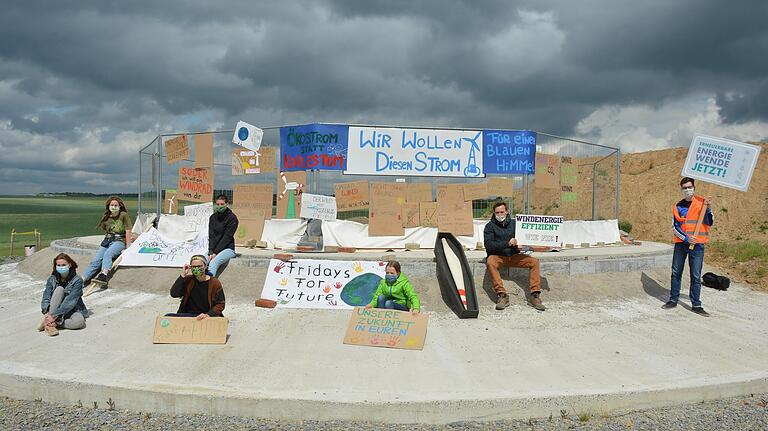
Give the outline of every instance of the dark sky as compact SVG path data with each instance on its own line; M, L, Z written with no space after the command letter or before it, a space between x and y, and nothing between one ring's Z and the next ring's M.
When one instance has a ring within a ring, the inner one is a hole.
M604 1L288 1L278 2L144 1L121 2L101 1L5 2L0 18L0 177L6 194L46 191L136 192L137 151L162 132L230 129L241 119L260 126L328 122L450 127L530 129L578 138L632 152L687 145L696 132L750 142L768 137L768 2L691 0L626 2Z

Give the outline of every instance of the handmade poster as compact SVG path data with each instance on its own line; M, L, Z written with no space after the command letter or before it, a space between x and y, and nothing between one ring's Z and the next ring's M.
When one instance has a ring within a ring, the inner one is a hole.
M478 130L446 130L367 127L349 127L347 174L377 175L462 177L483 177L483 132Z
M755 167L761 151L761 147L730 140L703 135L696 135L691 144L681 175L745 192L748 190Z
M213 188L214 180L213 171L208 168L197 169L185 167L179 167L178 194L178 199L187 201L202 202L211 202L213 198Z
M437 202L421 202L419 205L420 209L419 224L425 227L438 227L437 206Z
M180 135L165 142L166 154L166 160L169 165L185 159L189 157L189 148L187 135Z
M542 189L556 189L560 188L560 156L547 154L537 153L536 156L536 170L534 178L534 187Z
M277 172L276 157L276 147L261 146L258 152L260 154L259 163L260 173L272 173Z
M453 184L437 184L437 201L439 202L446 199L457 201L464 201L464 189L462 184L455 183Z
M533 246L542 246L558 248L561 246L562 238L560 231L563 224L563 217L558 216L525 215L519 214L515 216L516 220L515 227L515 237L520 245Z
M577 202L577 195L575 189L577 178L577 169L573 162L572 157L560 157L560 174L561 196L561 202L566 203Z
M157 316L155 325L153 339L153 344L225 344L227 337L228 319L224 317L213 317L200 320L188 317Z
M255 152L259 151L263 137L263 130L257 127L242 121L239 121L236 126L232 141L234 144Z
M484 148L483 160L485 173L514 174L534 174L536 147L536 133L530 131L484 130L482 140Z
M405 232L403 226L402 216L400 206L390 201L372 201L369 212L368 236L403 236Z
M210 216L213 214L213 204L209 202L207 203L192 205L187 205L184 207L184 211L186 227L186 231L193 232L203 232L207 234Z
M280 128L280 139L281 159L280 166L282 171L326 170L341 171L347 168L347 148L348 126L342 125L314 124L303 125L283 127Z
M261 173L260 164L260 159L261 155L257 152L251 150L237 149L232 151L231 157L232 173L233 176L240 176Z
M480 183L462 184L463 192L463 199L467 201L487 199L489 195L488 192L488 188L486 183L484 182Z
M385 262L373 261L349 261L305 259L284 261L271 259L260 298L275 300L278 308L351 309L356 306L361 307L369 303L385 273Z
M189 241L169 239L152 227L147 232L143 233L123 252L119 266L139 266L172 267L180 268L187 264L192 256L197 254L208 255L208 234L207 230L198 233L194 240Z
M472 214L472 201L445 199L438 201L437 205L438 227L438 232L449 232L457 236L474 236L474 228Z
M163 214L177 214L178 212L177 189L168 189L164 191L163 210Z
M345 344L414 350L423 350L428 324L428 315L421 313L415 315L410 312L384 309L355 307L349 322L343 342Z
M405 201L413 203L426 202L431 202L434 200L432 192L432 183L406 183L405 192Z
M493 197L509 197L513 196L514 192L514 184L513 179L504 177L488 177L487 187L488 189L488 196Z
M375 202L380 203L388 202L392 205L399 205L405 202L406 188L406 183L380 182L370 182L370 195L371 203Z
M262 213L258 215L249 215L248 217L238 218L238 227L235 233L235 241L236 245L245 245L250 241L260 241L261 239L264 227L265 221Z
M418 227L420 222L420 202L406 202L401 205L401 217L404 228L409 228Z
M205 134L199 134L194 136L195 146L195 168L213 168L213 135L209 133Z
M301 218L316 219L331 221L336 220L337 216L336 198L331 196L303 193L301 200Z
M305 189L307 175L305 171L296 171L294 172L281 172L277 179L277 218L282 219L294 219L301 217L301 196Z
M347 211L369 209L369 186L367 181L354 181L356 182L336 183L334 187L334 191L336 199L337 209L339 211Z
M272 219L273 197L273 185L270 183L260 183L258 184L237 184L233 185L233 195L232 210L238 218L258 218L263 217L266 219Z

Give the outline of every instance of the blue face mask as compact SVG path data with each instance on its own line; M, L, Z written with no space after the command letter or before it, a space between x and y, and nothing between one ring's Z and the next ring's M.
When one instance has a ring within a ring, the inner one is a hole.
M398 275L385 275L385 279L388 284L394 284L398 277Z
M69 273L69 266L58 266L57 264L56 269L56 270L60 275L65 276Z

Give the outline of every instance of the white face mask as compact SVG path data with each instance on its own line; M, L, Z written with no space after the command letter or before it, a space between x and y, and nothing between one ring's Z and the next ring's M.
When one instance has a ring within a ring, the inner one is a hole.
M692 199L694 195L694 188L686 188L682 189L682 194L685 199L688 200Z
M500 216L502 215L495 214L495 217L498 222L504 222L506 220L507 216L506 215Z

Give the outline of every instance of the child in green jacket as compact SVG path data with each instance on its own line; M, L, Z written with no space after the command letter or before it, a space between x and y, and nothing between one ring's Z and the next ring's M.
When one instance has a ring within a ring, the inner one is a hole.
M376 291L374 292L372 301L365 308L381 308L394 309L404 311L410 311L414 314L420 313L420 301L407 277L401 273L401 267L398 261L389 261L385 268L385 278L380 282Z

